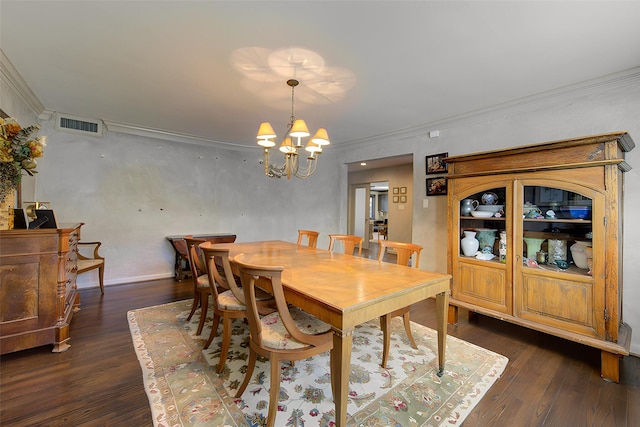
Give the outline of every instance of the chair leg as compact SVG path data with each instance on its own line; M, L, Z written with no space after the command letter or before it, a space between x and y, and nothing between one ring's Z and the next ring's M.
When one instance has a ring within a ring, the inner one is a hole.
M101 291L101 294L104 295L104 267L99 267L99 283Z
M240 398L244 392L249 383L253 373L257 360L257 354L254 350L250 350L249 360L244 380L242 384L238 390L235 396L236 398Z
M225 365L230 345L231 335L231 328L233 319L227 315L223 315L223 334L222 343L219 361L217 368L217 372L221 373Z
M208 309L208 293L202 291L201 295L201 299L200 303L201 311L199 325L198 323L197 335L200 335L204 326Z
M220 316L214 311L214 313L212 327L209 338L204 347L204 349L208 349L217 334L217 332L219 325L220 320Z
M190 313L187 318L188 319L185 320L190 321L193 315L197 309L199 305L201 297L199 293L195 293L194 296L192 305Z
M280 384L280 375L281 365L280 360L276 358L272 358L270 361L271 366L270 367L271 376L270 379L270 392L268 412L267 421L267 427L273 427L275 422L279 398Z
M406 333L411 343L412 347L412 348L416 349L418 348L411 331L410 322L410 311L408 306L406 310L403 314L403 319Z
M389 351L390 343L390 323L391 317L387 314L380 317L380 327L382 331L383 335L383 352L381 364L382 368L386 368Z

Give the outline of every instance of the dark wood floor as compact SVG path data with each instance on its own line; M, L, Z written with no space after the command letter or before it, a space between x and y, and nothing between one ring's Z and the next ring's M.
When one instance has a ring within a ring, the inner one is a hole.
M157 281L107 287L105 296L101 297L98 289L81 290L82 310L75 315L71 327L71 348L65 353L51 354L51 345L2 356L0 360L0 426L153 426L147 398L143 389L141 370L133 349L126 314L128 310L189 298L191 294L191 281L176 282L168 279ZM608 383L599 377L599 351L480 315L468 320L464 310L459 325L449 325L449 334L502 354L509 358L509 363L502 376L468 417L464 426L640 426L640 358L626 357L621 364L621 384ZM434 302L429 300L412 307L412 319L435 329Z

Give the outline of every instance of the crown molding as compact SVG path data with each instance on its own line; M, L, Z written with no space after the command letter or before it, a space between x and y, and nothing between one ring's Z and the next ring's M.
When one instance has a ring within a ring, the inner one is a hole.
M45 109L43 105L20 75L2 49L0 49L0 80L16 93L33 112L34 116L39 116Z
M411 139L416 137L425 138L429 131L437 129L439 130L491 120L497 116L503 116L507 110L512 112L553 103L558 103L578 97L584 97L629 86L640 85L640 66L590 80L525 97L459 115L443 118L409 128L347 142L335 145L336 150L345 149L356 149L365 145L369 147L376 144L388 144L390 139L397 140Z
M129 124L103 120L108 131L116 132L146 137L197 145L210 147L213 146L219 146L227 149L239 151L254 151L262 148L257 146L256 147L219 141L199 136L179 133Z

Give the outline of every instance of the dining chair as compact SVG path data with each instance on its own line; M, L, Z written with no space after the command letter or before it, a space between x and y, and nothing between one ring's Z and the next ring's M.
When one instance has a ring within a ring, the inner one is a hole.
M334 251L336 242L342 242L344 254L353 255L354 250L357 245L358 249L358 256L362 256L362 247L363 237L352 235L329 234L330 242L328 250L332 252Z
M194 298L190 313L187 318L188 322L191 318L199 306L201 308L199 324L198 323L197 335L201 334L205 322L208 309L208 301L211 290L209 280L203 255L199 247L200 244L206 241L217 243L233 243L235 240L235 236L212 237L207 239L195 238L189 235L184 237L187 245L187 251L193 283L194 293Z
M382 262L388 249L393 249L396 254L396 263L400 265L409 266L414 268L418 268L420 255L423 247L416 244L385 240L379 240L379 246L378 261ZM412 335L410 320L410 307L406 306L384 315L380 317L380 326L383 333L383 353L381 366L385 368L387 363L390 345L390 322L393 317L403 316L405 330L413 348L417 350L417 345Z
M199 247L203 252L209 278L213 303L213 322L209 338L203 348L207 350L216 336L221 317L223 327L220 357L216 372L221 373L225 365L231 340L232 323L233 319L243 319L247 318L244 293L236 282L229 259L229 249L205 247ZM256 300L259 313L266 314L275 311L269 303L273 301L273 295L258 289L256 293Z
M298 237L297 244L300 245L303 243L304 238L308 239L307 240L307 246L309 247L316 248L317 246L317 241L319 234L320 233L315 231L309 230L298 230Z
M265 358L270 360L270 385L267 427L274 427L280 391L281 372L281 361L300 361L333 349L333 339L330 325L295 307L289 307L285 298L281 277L284 268L276 266L260 266L243 263L240 255L234 261L238 267L247 308L247 315L250 327L249 358L244 380L236 394L236 398L240 398L251 380L258 356ZM258 283L262 286L270 286L278 310L261 318L258 314L256 296ZM331 359L335 356L330 352ZM332 360L330 366L334 365Z
M98 276L101 293L104 296L104 276L105 258L99 254L99 249L102 243L100 242L86 242L78 241L77 266L76 274L81 274L98 268ZM83 253L83 248L89 249L91 253Z

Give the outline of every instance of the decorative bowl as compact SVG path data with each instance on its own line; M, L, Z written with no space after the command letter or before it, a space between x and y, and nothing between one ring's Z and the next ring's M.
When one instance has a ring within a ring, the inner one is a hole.
M527 216L532 215L541 215L542 211L538 208L538 206L528 202L523 205L523 215Z
M498 197L495 193L491 192L487 192L489 193L484 193L481 198L481 200L484 205L494 205L498 203Z
M473 217L488 218L492 217L494 214L494 212L486 211L481 211L475 210L477 211L472 211L470 212Z
M580 241L576 241L576 243L570 247L570 250L572 255L573 261L578 268L584 269L588 269L586 250L587 247L591 247L591 242Z
M572 218L577 219L585 219L589 217L590 213L590 206L562 206L562 212L567 215L568 215Z
M562 270L565 270L569 268L569 262L565 260L562 260L558 259L556 260L555 261L556 265Z
M496 204L494 205L479 205L476 209L476 211L485 211L494 213L494 214L498 212L504 208L504 205L500 205Z

